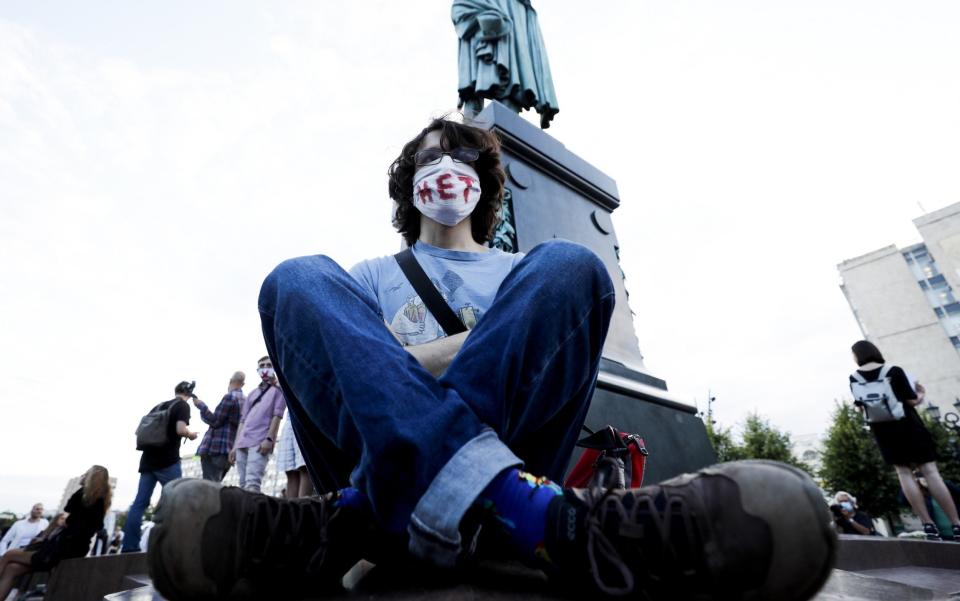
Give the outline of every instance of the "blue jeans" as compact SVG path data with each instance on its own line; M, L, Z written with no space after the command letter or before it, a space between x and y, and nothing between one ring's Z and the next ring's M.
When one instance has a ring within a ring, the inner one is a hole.
M136 497L129 509L123 530L124 534L122 548L123 552L140 550L141 531L142 519L145 511L149 504L157 482L162 486L171 481L181 477L181 466L179 460L173 464L160 470L141 473Z
M310 474L319 491L331 491L351 484L367 494L376 522L389 534L409 534L410 551L441 565L452 565L460 550L459 522L479 493L504 469L522 464L529 472L561 481L588 409L616 294L604 264L585 247L556 239L537 246L519 262L502 283L495 299L442 377L433 377L400 345L385 326L377 301L332 260L321 255L284 261L265 280L258 299L263 331Z

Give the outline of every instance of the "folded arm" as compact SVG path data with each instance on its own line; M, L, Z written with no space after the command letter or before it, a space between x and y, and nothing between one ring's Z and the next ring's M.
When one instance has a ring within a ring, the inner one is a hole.
M470 331L468 331L435 340L424 344L408 346L404 347L424 368L436 377L442 375L456 356Z

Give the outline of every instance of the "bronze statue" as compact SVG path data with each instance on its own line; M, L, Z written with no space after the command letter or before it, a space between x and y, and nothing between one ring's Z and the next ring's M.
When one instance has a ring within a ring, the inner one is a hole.
M453 0L452 19L459 38L459 104L467 116L473 116L482 109L484 98L494 99L516 111L533 108L540 114L541 128L546 129L558 109L551 73L536 14L529 0Z

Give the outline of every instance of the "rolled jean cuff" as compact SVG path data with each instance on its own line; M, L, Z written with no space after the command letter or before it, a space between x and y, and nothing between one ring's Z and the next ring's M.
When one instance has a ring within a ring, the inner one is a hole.
M408 527L410 552L416 556L443 567L453 567L461 551L461 538L459 527L461 520L478 496L497 475L506 469L522 465L522 461L500 440L492 429L487 429L466 443L444 466L436 476L415 508Z

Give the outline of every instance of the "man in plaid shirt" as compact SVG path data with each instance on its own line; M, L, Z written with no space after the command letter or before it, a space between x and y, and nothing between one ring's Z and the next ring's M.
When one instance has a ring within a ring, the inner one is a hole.
M231 378L227 392L215 410L211 412L204 402L194 397L194 404L199 409L202 420L209 426L197 451L197 455L200 456L203 479L218 482L222 481L230 467L228 455L233 446L237 433L240 416L240 408L244 398L242 390L245 382L245 373L238 371Z

